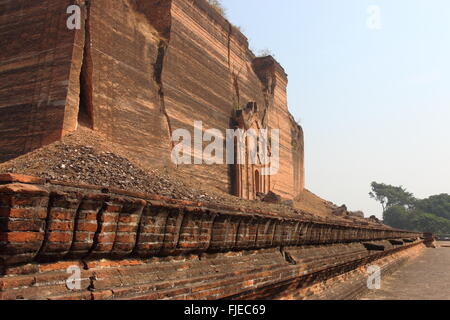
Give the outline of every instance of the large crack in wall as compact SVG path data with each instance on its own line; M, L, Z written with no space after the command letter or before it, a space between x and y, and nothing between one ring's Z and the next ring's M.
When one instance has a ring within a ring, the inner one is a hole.
M160 111L165 117L168 128L168 133L170 142L171 150L174 146L174 143L171 138L173 133L172 128L170 117L166 109L165 99L164 86L162 79L162 75L164 67L164 63L166 55L168 48L168 40L161 40L158 47L158 52L156 60L154 66L154 79L157 84L158 88L158 92L160 105Z
M85 6L84 38L84 44L82 62L80 77L80 90L79 99L78 122L79 125L94 129L94 118L93 95L92 72L93 74L93 64L91 52L91 37L90 18L91 10L89 1L85 1Z
M132 2L137 11L144 14L149 24L157 31L159 39L158 49L153 66L153 80L158 88L159 108L161 113L164 117L166 122L168 133L169 143L172 151L174 144L171 140L173 129L172 122L166 107L164 85L163 76L165 60L166 60L170 42L172 27L172 13L173 5L172 0L156 1L149 1L133 0Z

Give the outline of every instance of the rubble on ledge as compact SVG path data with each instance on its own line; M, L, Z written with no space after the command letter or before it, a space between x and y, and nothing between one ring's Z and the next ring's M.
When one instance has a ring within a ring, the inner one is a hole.
M170 168L144 168L126 158L126 151L99 136L87 129L81 128L76 132L67 136L59 141L7 162L0 164L0 173L10 173L21 174L38 177L47 180L53 180L116 188L133 192L159 195L167 198L205 203L216 205L228 205L250 209L269 211L274 213L297 214L303 217L323 221L333 220L348 221L348 217L341 217L330 214L335 206L324 201L322 211L330 211L329 217L325 214L319 215L312 210L297 209L292 200L288 203L280 201L252 201L242 199L210 189L206 190L192 183ZM366 225L376 223L376 221L352 216L353 223ZM312 194L308 197L313 196L319 198Z

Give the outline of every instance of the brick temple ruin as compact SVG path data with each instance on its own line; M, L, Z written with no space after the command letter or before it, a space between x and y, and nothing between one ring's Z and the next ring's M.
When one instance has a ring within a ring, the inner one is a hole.
M81 127L90 128L126 150L130 158L154 165L170 165L171 133L180 128L191 128L194 121L202 121L204 128L280 129L280 170L275 176L263 176L261 167L247 164L186 166L184 170L204 183L244 199L254 200L258 193L276 192L284 199L293 199L304 190L304 133L287 109L287 74L273 57L257 57L250 51L246 37L204 0L9 0L0 2L0 80L0 163L14 159L57 141ZM181 200L116 188L7 173L0 176L0 299L319 299L354 298L366 289L366 269L375 262L385 272L391 272L419 252L427 241L422 234L394 229L366 219L341 219L337 217L320 217L301 211L272 212L269 206L265 209ZM80 29L70 30L67 26L67 7L77 4L81 10ZM80 287L72 288L67 284L68 269L80 268Z
M77 1L49 1L36 4L31 1L7 1L3 4L2 61L2 83L7 85L1 93L0 126L0 162L29 152L59 139L83 125L88 126L128 149L131 156L156 164L167 165L171 162L171 133L178 128L191 129L194 121L202 121L204 129L215 128L223 131L239 126L237 112L246 109L248 105L256 106L252 120L264 128L280 128L280 171L270 182L262 177L254 166L248 165L232 168L226 165L196 166L187 169L205 183L248 199L254 199L257 192L272 190L287 199L292 199L304 189L303 132L288 111L286 88L287 76L282 67L271 57L257 58L249 49L246 37L205 1ZM69 30L66 25L68 5L79 2L82 15L80 30Z

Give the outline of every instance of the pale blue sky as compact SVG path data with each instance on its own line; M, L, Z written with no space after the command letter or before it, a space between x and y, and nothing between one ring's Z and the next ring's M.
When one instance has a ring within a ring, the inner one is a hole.
M381 207L368 197L371 180L404 186L418 197L450 192L450 0L223 0L230 21L242 27L254 51L269 48L289 74L289 109L304 127L306 148L305 152L307 188L319 195L340 205L344 203L352 210L363 210L368 215L375 214L381 217ZM369 5L378 5L381 10L382 30L372 30L367 27Z

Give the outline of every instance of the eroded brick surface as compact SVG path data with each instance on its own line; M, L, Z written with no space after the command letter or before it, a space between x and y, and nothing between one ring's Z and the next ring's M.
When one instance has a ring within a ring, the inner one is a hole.
M272 57L256 58L249 48L247 38L204 0L187 1L183 0L148 1L118 0L114 2L107 0L76 1L48 0L42 1L8 0L2 2L2 20L0 64L0 80L4 85L0 92L0 161L11 159L58 140L82 125L93 129L110 141L120 145L129 153L129 157L150 165L171 165L171 132L181 128L193 132L194 121L202 121L204 130L215 128L225 135L226 129L235 129L236 111L244 109L249 105L257 106L256 117L263 128L280 129L280 171L275 175L264 180L254 166L241 167L240 196L254 200L257 191L273 191L285 198L293 199L304 189L304 151L303 132L288 110L286 89L288 80L285 70ZM183 166L187 173L206 184L226 192L235 192L236 182L228 164L197 166ZM66 25L68 6L75 3L80 6L82 16L80 30L69 30Z
M352 224L339 221L302 219L300 215L242 211L238 208L218 208L160 197L71 184L49 182L44 184L9 183L0 186L0 255L1 261L0 298L5 299L280 299L309 299L325 297L350 297L351 291L360 292L364 268L375 261L390 270L408 258L408 253L423 248L421 234L392 229L382 225ZM66 282L72 274L67 271L72 266L79 267L81 274L80 287L72 291ZM349 291L342 290L331 296L329 289L343 282L357 286Z
M0 76L3 86L0 90L0 161L10 159L55 141L83 124L128 150L130 158L152 165L171 165L170 156L172 150L171 133L178 128L192 130L194 121L202 121L205 129L215 128L222 131L239 126L238 111L252 106L252 125L272 129L280 129L280 170L277 175L260 179L259 171L248 165L238 169L239 179L235 179L228 165L187 166L186 172L203 183L254 200L257 191L274 191L282 197L292 199L304 189L304 153L303 132L288 111L286 89L288 80L284 69L271 57L256 58L250 50L245 36L203 0L149 0L143 1L121 0L44 0L40 1L6 0L1 3L2 28L0 34ZM421 247L420 234L391 229L381 225L300 216L292 213L276 213L182 201L118 190L8 174L0 176L0 299L269 299L291 299L347 297L360 290L363 272L368 264L378 260L389 271ZM82 18L80 31L66 28L67 5L80 4ZM69 289L67 268L80 268L80 288Z

